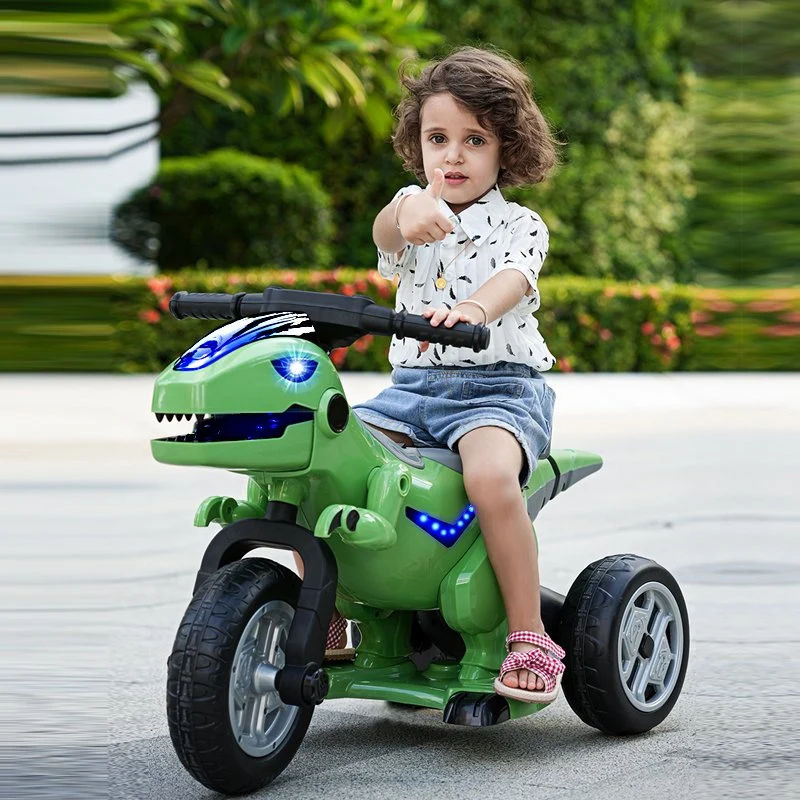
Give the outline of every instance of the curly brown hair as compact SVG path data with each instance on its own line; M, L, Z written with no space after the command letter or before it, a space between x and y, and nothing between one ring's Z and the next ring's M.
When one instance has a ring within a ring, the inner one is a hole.
M557 162L556 141L547 122L532 97L531 81L520 64L509 56L500 52L472 47L461 47L440 61L431 63L416 77L410 75L405 64L401 69L400 80L408 92L396 110L399 122L392 140L395 151L402 158L405 168L416 176L423 184L426 180L423 165L420 126L421 109L427 99L436 94L447 93L472 113L481 125L500 139L502 166L498 178L499 187L529 185L541 182Z

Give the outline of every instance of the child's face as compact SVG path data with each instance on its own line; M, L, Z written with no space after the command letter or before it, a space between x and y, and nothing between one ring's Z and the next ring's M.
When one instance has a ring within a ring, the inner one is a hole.
M422 104L420 120L422 157L425 175L429 183L433 180L435 168L441 168L445 175L445 184L442 195L454 212L458 213L486 194L495 185L501 165L501 143L494 134L481 126L471 112L459 105L449 93L440 93L430 97Z

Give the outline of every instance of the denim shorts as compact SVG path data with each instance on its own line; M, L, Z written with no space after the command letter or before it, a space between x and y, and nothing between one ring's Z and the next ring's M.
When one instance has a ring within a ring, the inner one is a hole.
M392 385L367 402L354 406L353 410L364 422L408 435L417 447L446 446L456 452L458 440L472 429L489 426L502 428L514 434L522 449L526 460L520 475L520 485L525 487L536 467L538 459L547 449L551 437L555 394L538 371L520 363L498 362L491 365L472 367L395 368L392 373Z

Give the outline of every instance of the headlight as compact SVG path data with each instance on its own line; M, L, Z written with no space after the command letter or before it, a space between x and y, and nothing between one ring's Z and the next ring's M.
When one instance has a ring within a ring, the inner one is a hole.
M317 367L317 362L310 359L295 357L286 357L272 361L272 363L278 373L286 380L295 383L303 382L309 379L314 373Z

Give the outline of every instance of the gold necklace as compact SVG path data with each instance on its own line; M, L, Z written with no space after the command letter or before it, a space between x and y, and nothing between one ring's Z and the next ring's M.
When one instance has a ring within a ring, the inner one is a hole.
M435 286L440 290L446 288L448 282L444 277L444 273L459 256L463 255L472 243L472 241L468 235L467 241L461 250L449 261L447 265L443 265L441 259L439 259L439 266L437 272L437 276L435 280Z

